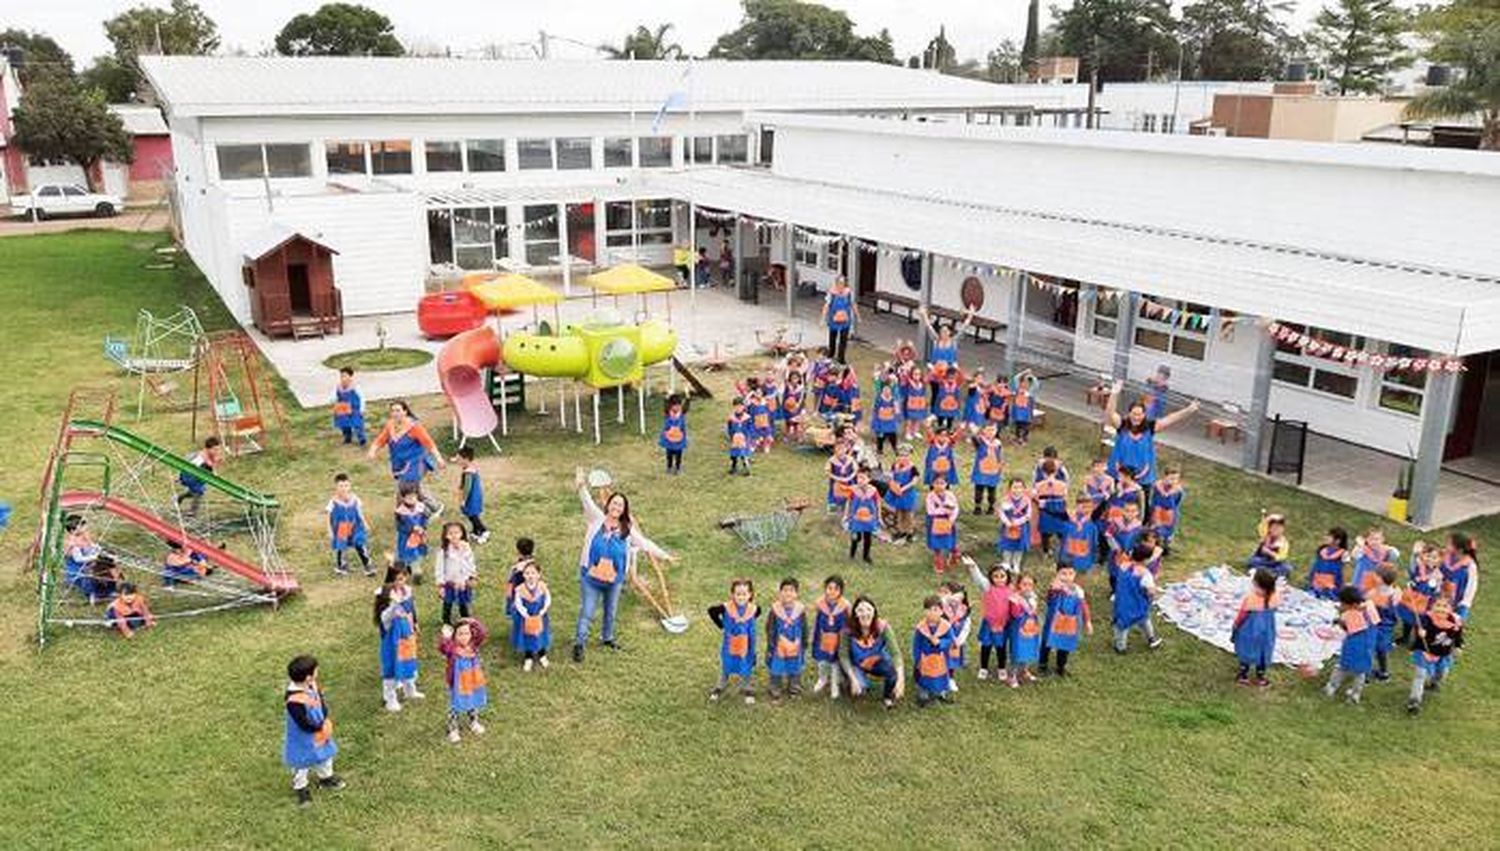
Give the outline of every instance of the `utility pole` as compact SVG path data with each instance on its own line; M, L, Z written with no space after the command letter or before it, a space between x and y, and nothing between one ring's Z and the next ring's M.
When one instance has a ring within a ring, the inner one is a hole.
M539 30L540 58L544 60L549 59L549 35L543 30Z

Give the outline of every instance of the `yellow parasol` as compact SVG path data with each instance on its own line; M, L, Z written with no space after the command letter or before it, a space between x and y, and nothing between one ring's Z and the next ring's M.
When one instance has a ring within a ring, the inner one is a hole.
M594 290L596 296L600 293L617 297L624 295L640 295L642 300L642 309L646 308L646 296L652 293L669 292L677 289L677 283L670 278L633 263L619 265L587 277L583 283ZM670 301L668 301L667 309L670 320Z

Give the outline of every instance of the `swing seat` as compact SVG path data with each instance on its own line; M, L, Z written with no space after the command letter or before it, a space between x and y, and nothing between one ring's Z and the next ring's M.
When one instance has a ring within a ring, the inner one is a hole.
M681 614L677 614L668 617L662 618L660 623L664 630L670 634L679 635L684 633L688 630L690 623L687 617Z
M242 413L242 408L238 399L231 399L226 401L216 402L214 406L215 417L221 421L229 421L238 418Z

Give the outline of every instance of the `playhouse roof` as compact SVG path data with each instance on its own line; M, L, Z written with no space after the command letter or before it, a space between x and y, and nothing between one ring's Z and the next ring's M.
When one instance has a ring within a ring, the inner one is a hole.
M302 239L335 254L339 253L337 249L327 243L320 234L313 236L302 230L280 223L273 222L246 241L241 251L248 260L256 261L279 249L294 239Z

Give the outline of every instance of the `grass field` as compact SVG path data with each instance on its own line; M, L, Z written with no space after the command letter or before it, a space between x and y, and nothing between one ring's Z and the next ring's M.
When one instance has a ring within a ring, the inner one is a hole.
M335 370L351 366L358 372L372 372L402 370L420 366L432 361L432 355L427 351L405 348L387 348L385 349L362 349L339 353L324 360L324 366Z
M804 699L778 706L709 705L704 696L717 676L718 635L701 612L724 597L729 576L748 573L763 590L788 573L812 587L834 570L877 599L905 642L933 578L922 547L877 547L874 568L849 564L833 521L812 512L775 556L750 558L716 522L726 514L768 511L786 495L822 496L822 460L778 448L748 479L726 479L720 441L724 401L694 406L684 476L666 478L654 441L611 427L601 448L555 430L554 420L523 417L502 458L484 457L494 538L482 551L479 615L503 633L498 588L514 536L534 536L557 598L552 671L524 676L497 639L486 656L492 684L488 736L445 742L433 589L420 587L427 701L395 716L381 710L370 580L330 576L322 511L333 472L348 470L371 508L386 504L385 468L335 444L326 409L292 413L297 448L233 461L222 472L282 498L282 545L307 591L277 612L254 610L171 623L128 643L98 632L64 631L41 653L34 644L35 582L22 565L35 519L35 487L69 385L113 381L133 393L99 354L102 336L132 329L136 309L195 305L211 326L228 320L192 271L145 271L156 236L91 232L0 241L0 340L6 341L9 386L0 399L7 463L0 466L0 497L16 506L0 579L0 720L11 753L0 786L0 847L365 846L841 846L860 841L879 847L1116 846L1493 846L1500 833L1500 665L1488 644L1495 615L1487 586L1452 682L1415 721L1402 711L1409 664L1396 661L1397 683L1371 685L1360 708L1324 701L1314 685L1279 669L1268 692L1235 688L1232 657L1165 626L1163 649L1110 654L1102 576L1089 580L1099 631L1075 657L1072 679L1014 691L964 678L956 706L921 711ZM570 480L575 464L610 468L651 536L682 556L672 587L695 621L685 637L667 637L640 600L622 603L622 653L592 650L584 667L565 661L577 599L574 562L583 525ZM1296 559L1304 564L1326 526L1362 527L1373 518L1321 499L1168 450L1186 471L1185 533L1166 569L1170 577L1248 553L1259 507L1289 512ZM294 808L280 759L284 664L301 651L318 655L336 724L346 791L317 795L310 811ZM1060 417L1033 443L1054 442L1079 471L1093 438L1090 425ZM187 415L150 415L138 428L169 446L188 449ZM987 552L993 529L968 522L967 547ZM447 434L441 400L426 398L415 408ZM1486 545L1500 542L1500 519L1468 524ZM378 543L390 538L389 516L372 509ZM1390 536L1405 551L1416 537L1405 529ZM1011 451L1010 461L1030 470L1032 453Z

